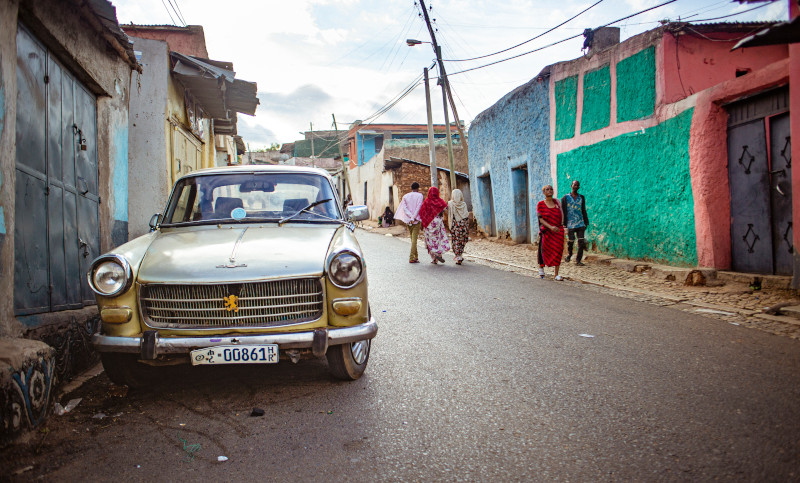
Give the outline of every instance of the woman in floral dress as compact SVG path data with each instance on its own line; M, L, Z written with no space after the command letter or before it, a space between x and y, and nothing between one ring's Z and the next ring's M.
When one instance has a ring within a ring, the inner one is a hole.
M455 260L456 264L461 265L463 261L463 254L465 246L468 240L468 217L469 213L467 205L464 201L462 191L455 188L452 192L451 199L448 203L448 222L451 234L452 242L452 249L455 256Z
M419 212L423 230L427 250L432 259L431 263L436 264L439 262L444 263L443 253L451 249L450 244L445 229L443 221L443 213L448 204L440 198L438 188L431 187L426 198L423 202Z

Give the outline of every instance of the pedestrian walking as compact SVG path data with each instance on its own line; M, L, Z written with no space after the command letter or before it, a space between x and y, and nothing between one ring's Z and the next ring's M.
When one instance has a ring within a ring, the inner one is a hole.
M419 191L420 184L414 181L411 186L412 191L403 196L395 214L394 219L399 220L405 224L408 228L411 240L411 249L409 259L409 263L419 263L418 257L417 242L420 230L421 222L419 214L423 201L423 196Z
M468 240L468 217L469 213L467 205L464 200L463 195L460 189L454 189L451 195L451 199L448 203L448 224L450 229L452 241L452 249L455 256L455 263L460 266L463 262L463 254L465 246Z
M564 244L563 215L559 202L553 198L554 191L552 185L544 185L543 192L545 199L537 203L537 214L540 226L538 255L539 271L540 278L545 278L544 266L555 267L554 280L559 281L564 280L559 274L559 268L563 253Z
M431 264L444 263L443 253L451 249L449 240L446 233L443 221L443 215L444 211L447 207L447 203L440 198L438 188L432 187L428 190L428 195L422 203L419 214L423 229L427 250L432 259Z
M583 254L586 249L585 232L589 222L585 204L585 197L579 194L580 183L578 180L574 180L571 185L571 192L563 197L561 201L562 212L564 223L567 229L568 238L567 249L568 253L565 259L566 262L570 262L573 254L573 250L575 239L577 238L578 247L576 257L576 266L585 266L582 262Z

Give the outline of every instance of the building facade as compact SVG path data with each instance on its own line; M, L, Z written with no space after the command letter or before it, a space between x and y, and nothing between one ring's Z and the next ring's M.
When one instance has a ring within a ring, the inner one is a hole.
M56 386L95 361L89 338L99 326L94 298L85 277L92 259L128 238L128 109L131 72L140 71L131 44L116 22L116 9L106 0L95 0L80 7L73 1L8 0L0 2L0 293L0 415L3 421L1 439L5 440L40 424L51 410Z
M474 196L478 226L487 233L500 233L522 242L518 210L510 208L524 202L522 173L515 185L508 161L491 159L492 145L483 132L497 131L530 118L531 112L544 111L547 115L547 139L524 132L505 137L510 144L530 145L521 149L537 167L528 166L527 187L531 202L524 205L530 210L542 197L541 184L552 183L560 197L569 192L572 181L578 179L587 198L590 223L586 238L601 251L617 256L687 266L700 266L760 273L794 274L790 158L779 153L790 153L789 50L785 44L731 50L737 42L760 25L672 23L577 59L548 66L547 97L508 96L476 119L470 130L471 174L480 185L480 174L489 180ZM527 221L536 228L535 212Z

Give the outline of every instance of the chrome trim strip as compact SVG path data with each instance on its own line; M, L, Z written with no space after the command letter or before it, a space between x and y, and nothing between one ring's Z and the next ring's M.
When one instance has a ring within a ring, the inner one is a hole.
M279 349L312 348L314 329L302 332L265 334L250 335L246 334L239 334L220 336L178 337L156 337L155 347L157 355L166 354L186 354L195 349L222 345L241 344L279 344ZM339 345L373 338L377 335L378 329L376 319L372 318L367 322L358 326L335 328L328 328L328 345ZM96 332L91 339L96 351L108 352L140 353L142 337L122 337L103 335Z

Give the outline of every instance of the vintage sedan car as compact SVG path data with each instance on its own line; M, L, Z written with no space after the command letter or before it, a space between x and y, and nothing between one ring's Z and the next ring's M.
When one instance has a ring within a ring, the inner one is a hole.
M371 342L378 329L368 303L366 264L354 232L353 222L368 218L366 206L350 206L344 214L330 176L323 170L290 166L243 166L202 170L180 178L174 186L164 214L156 214L151 221L152 232L131 241L95 259L87 278L96 295L102 328L92 339L111 381L140 387L157 373L155 366L184 362L196 365L296 362L302 358L326 356L331 373L339 379L354 380L362 375L369 359Z

